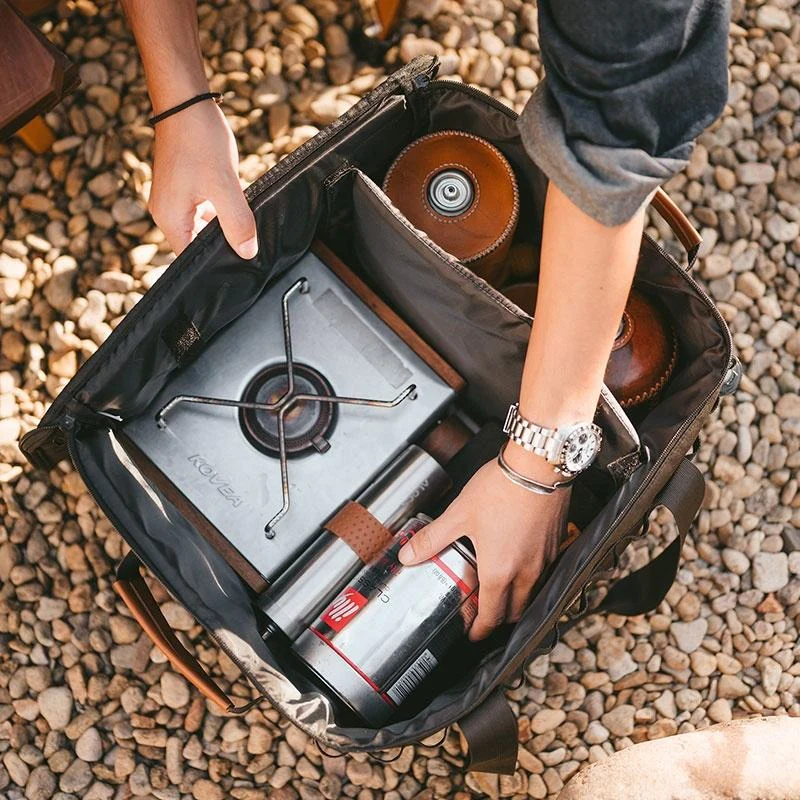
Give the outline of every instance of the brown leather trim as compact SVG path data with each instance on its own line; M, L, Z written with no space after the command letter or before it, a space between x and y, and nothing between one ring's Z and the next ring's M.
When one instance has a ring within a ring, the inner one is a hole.
M357 276L349 269L329 247L319 240L315 240L310 250L321 259L331 271L401 338L442 380L456 392L460 392L466 385L463 378L397 314L382 300Z
M250 589L258 595L268 587L268 582L243 556L229 541L137 446L132 440L120 430L115 435L126 452L141 473L153 486L157 487L182 515L223 557Z
M666 193L663 189L659 187L652 198L651 205L668 224L688 253L690 263L693 262L702 241L701 236L678 206Z
M473 435L467 426L456 415L451 415L435 426L420 443L421 447L433 457L440 465L444 466L469 442Z
M354 501L350 501L326 524L325 528L347 543L350 548L358 555L362 562L367 563L371 561L388 546L392 538L391 532L380 523L366 508Z
M225 711L235 710L234 703L205 672L194 656L185 649L167 622L140 572L138 559L134 557L131 561L126 558L120 570L121 576L113 583L113 587L146 633L167 658L173 667L204 695Z
M376 34L375 38L382 41L388 39L392 32L404 0L360 0L360 4L362 12L366 21L374 20L378 23L379 29Z
M471 269L474 273L494 287L502 285L507 277L506 259L518 221L519 211L519 192L515 175L509 162L493 144L475 135L457 130L446 130L427 134L411 142L394 160L383 180L382 190L392 203L413 226L425 232L431 240ZM428 188L432 177L446 169L454 169L470 177L474 193L470 208L455 216L444 216L433 207L428 198Z

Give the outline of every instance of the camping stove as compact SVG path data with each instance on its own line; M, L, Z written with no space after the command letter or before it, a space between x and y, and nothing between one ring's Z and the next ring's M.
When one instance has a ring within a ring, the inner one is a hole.
M441 416L456 392L405 340L372 309L383 305L372 295L369 305L315 255L310 252L272 284L245 314L216 336L193 362L173 374L145 412L125 424L123 432L178 492L268 581L274 580L315 538L322 526L342 504L356 495L378 471Z

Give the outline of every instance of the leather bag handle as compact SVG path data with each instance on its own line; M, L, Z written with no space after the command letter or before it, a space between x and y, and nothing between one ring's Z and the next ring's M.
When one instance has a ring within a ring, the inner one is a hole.
M701 236L680 208L660 186L656 191L651 201L651 205L667 223L687 252L689 268L693 264L697 256L702 240Z
M684 457L671 478L658 495L653 507L663 506L671 512L678 529L678 534L662 552L642 567L613 583L601 603L587 613L616 613L628 616L638 615L655 609L665 597L675 579L679 565L682 547L692 522L700 509L705 493L705 481L701 472L689 459Z
M468 754L469 758L467 768L471 770L511 775L515 773L518 751L518 728L517 721L501 688L497 688L478 706L459 720L459 727L467 743Z
M117 570L117 579L113 584L114 589L124 602L142 628L170 662L174 669L181 674L207 698L212 701L225 712L238 714L246 712L256 703L260 701L261 697L242 706L236 706L227 694L210 678L197 660L182 644L164 616L141 572L142 563L133 551L129 551Z

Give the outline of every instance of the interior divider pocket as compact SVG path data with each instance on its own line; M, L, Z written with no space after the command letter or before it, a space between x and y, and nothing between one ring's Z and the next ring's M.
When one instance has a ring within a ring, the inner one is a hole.
M502 419L511 403L517 400L531 324L529 316L410 223L368 176L356 170L353 186L353 231L356 256L368 279L408 321L467 381L466 398L468 406L484 418ZM604 446L601 450L600 466L607 468L616 461L640 450L638 435L624 412L608 390L604 388L596 419L604 431Z

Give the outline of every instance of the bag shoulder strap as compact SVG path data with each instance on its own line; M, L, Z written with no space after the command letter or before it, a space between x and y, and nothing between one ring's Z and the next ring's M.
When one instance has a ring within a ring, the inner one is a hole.
M691 524L701 505L705 494L705 481L699 469L687 458L683 458L671 478L658 495L653 507L663 506L671 512L678 529L678 534L668 547L644 566L612 584L603 601L589 613L614 613L630 616L641 614L655 609L665 597L675 579L679 565L682 547Z

